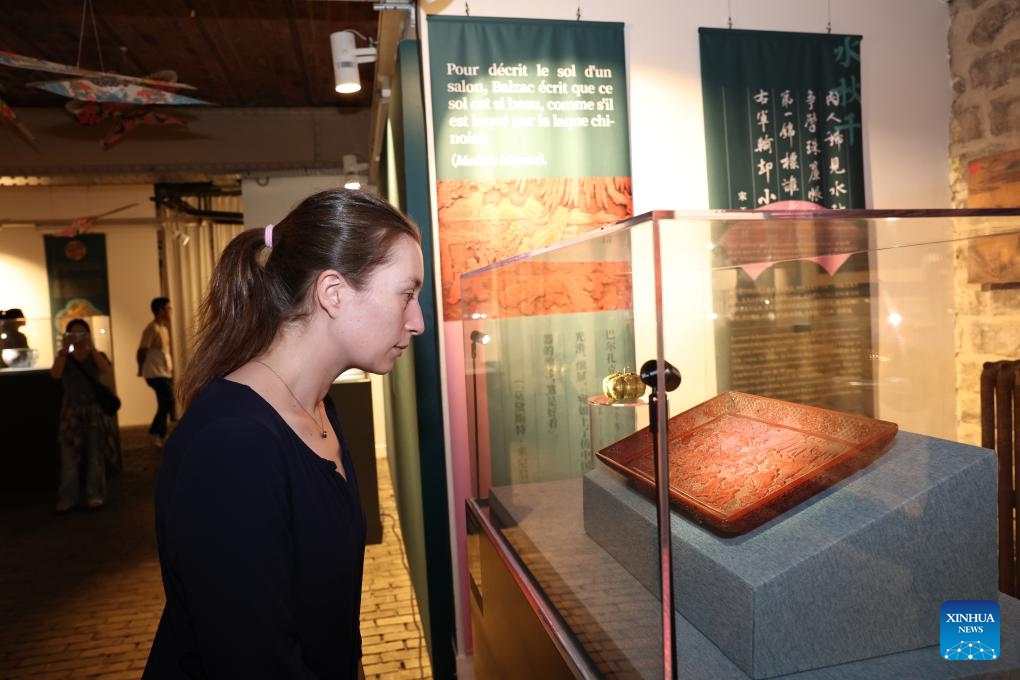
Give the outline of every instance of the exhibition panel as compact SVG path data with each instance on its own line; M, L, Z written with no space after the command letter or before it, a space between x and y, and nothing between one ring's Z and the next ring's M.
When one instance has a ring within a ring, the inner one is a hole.
M971 677L976 673L1020 673L1020 603L1014 597L1016 475L1009 457L990 449L981 396L982 365L999 357L976 339L995 336L995 308L1020 302L1020 210L798 210L761 212L653 212L463 275L461 287L473 499L469 503L469 573L479 664L517 644L501 632L496 567L510 571L539 625L576 677L663 677L678 668L689 678ZM958 601L995 605L1001 629L946 631L940 610ZM960 645L982 664L948 663L963 654ZM503 560L480 558L494 550Z

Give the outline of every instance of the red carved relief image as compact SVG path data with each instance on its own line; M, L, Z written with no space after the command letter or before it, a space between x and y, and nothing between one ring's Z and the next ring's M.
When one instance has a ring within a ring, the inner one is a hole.
M898 429L895 423L737 392L727 392L669 419L669 492L676 509L714 532L725 535L743 534L790 509L876 460L889 446ZM596 453L597 457L644 488L654 490L652 442L650 431L646 428Z
M440 256L445 320L455 320L461 317L461 275L466 272L549 245L631 216L633 209L630 177L585 177L505 180L445 180L437 182ZM538 314L617 308L615 300L621 293L615 282L616 271L603 271L594 263L573 263L556 276L550 269L548 277L522 276L511 289L503 289L503 313ZM483 287L471 287L472 303L492 298L493 292ZM578 275L583 275L586 288L580 292L575 290L582 282ZM629 303L629 286L627 282L625 294ZM588 277L581 270L594 269Z

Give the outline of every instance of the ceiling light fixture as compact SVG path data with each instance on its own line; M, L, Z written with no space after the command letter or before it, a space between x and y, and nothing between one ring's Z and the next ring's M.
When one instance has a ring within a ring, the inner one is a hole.
M165 233L174 240L178 242L181 247L186 247L189 243L192 237L187 233L186 233L183 227L193 225L186 225L176 222L162 222L161 225Z
M364 40L371 43L368 38L354 30L345 30L332 33L330 37L336 92L343 94L355 93L361 90L361 85L358 64L373 62L377 59L377 50L375 46L360 48L355 47L355 35L359 36Z
M344 187L347 189L357 190L362 188L367 182L367 178L366 174L369 164L366 162L359 162L355 154L346 154L342 156L342 173L344 177Z

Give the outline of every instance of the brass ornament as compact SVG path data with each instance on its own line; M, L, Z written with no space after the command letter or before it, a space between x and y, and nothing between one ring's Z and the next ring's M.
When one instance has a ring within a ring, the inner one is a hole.
M646 387L639 375L628 370L615 372L605 377L602 382L603 393L606 397L615 401L624 400L636 400L644 395Z

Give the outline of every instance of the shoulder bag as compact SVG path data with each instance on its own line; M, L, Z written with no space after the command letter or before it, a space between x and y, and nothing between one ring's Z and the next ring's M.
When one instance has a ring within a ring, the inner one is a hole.
M88 372L84 368L72 355L66 354L67 360L79 370L89 381L101 409L107 416L114 416L121 407L121 401L117 395L109 388Z

